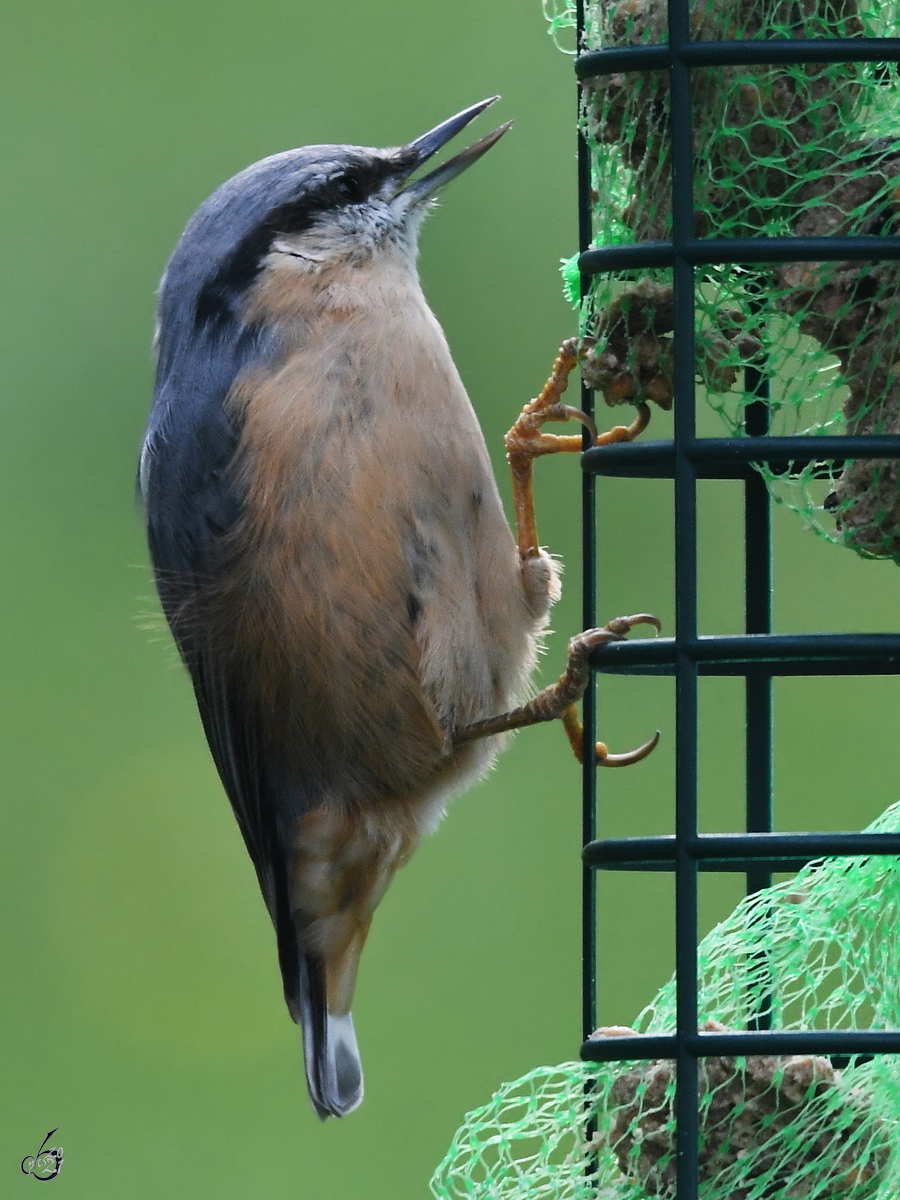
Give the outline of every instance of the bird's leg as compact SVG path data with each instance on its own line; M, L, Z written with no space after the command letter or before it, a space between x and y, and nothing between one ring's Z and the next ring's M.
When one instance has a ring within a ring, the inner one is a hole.
M657 618L648 613L612 619L604 628L585 631L569 640L567 669L556 683L545 688L527 703L507 713L471 724L455 732L453 738L454 745L542 722L561 719L576 756L582 762L584 753L583 728L578 718L576 705L583 695L590 676L590 656L594 649L605 642L622 640L635 625L648 624L659 630L660 624ZM633 751L622 754L611 754L602 742L595 745L596 764L611 767L628 766L645 758L655 747L659 739L658 732L651 740Z
M600 435L589 415L559 401L578 362L578 341L574 337L563 342L549 378L539 396L527 403L505 439L512 476L518 552L524 565L541 555L536 525L533 492L533 461L537 456L561 452L579 452L584 448L582 435L559 436L541 432L541 426L549 421L577 420L588 430L593 446L634 440L649 424L650 414L647 404L639 404L636 419L628 426L618 425ZM584 761L584 732L575 706L584 693L589 679L589 658L594 647L610 640L620 640L635 624L648 623L659 629L659 620L646 614L615 619L602 629L586 631L570 641L567 670L557 683L545 689L529 703L500 717L470 725L454 735L457 743L547 720L561 719L577 759ZM611 755L603 742L596 743L595 754L598 765L623 766L642 760L655 748L658 735L632 752Z
M534 457L561 452L581 452L584 446L581 435L556 435L541 432L541 426L549 421L578 420L588 431L594 446L634 440L646 427L651 416L647 404L639 404L637 416L630 426L616 426L602 434L598 434L595 424L589 416L579 409L560 403L559 398L567 388L569 377L578 360L577 339L571 338L563 342L549 378L538 396L527 404L506 436L505 443L512 475L518 550L523 559L537 557L540 553L536 524L532 484Z

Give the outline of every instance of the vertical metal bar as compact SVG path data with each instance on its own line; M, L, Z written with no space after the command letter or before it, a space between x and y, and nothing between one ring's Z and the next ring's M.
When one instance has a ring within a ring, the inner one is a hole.
M771 832L773 824L773 684L771 676L750 674L745 681L746 829L750 832ZM747 633L770 633L772 626L772 578L771 501L764 478L754 470L745 481L745 629ZM745 391L759 398L746 407L744 426L747 436L765 436L769 428L769 383L763 359L745 370ZM770 987L765 983L751 1000L750 1030L771 1028L772 995ZM746 873L746 892L751 894L772 886L772 872L761 866L751 866ZM766 952L762 951L757 965L759 977L766 981L769 975ZM761 923L767 920L766 911L760 911L756 917Z
M671 56L670 121L672 151L672 215L675 256L674 277L675 504L676 680L676 1063L677 1200L696 1200L699 1186L698 1151L699 1111L697 1059L688 1046L698 1027L697 975L698 907L697 862L688 854L688 844L697 834L698 752L697 668L686 648L697 638L697 565L696 476L687 451L695 439L695 317L694 270L683 254L684 243L694 236L693 161L690 70L679 56L690 37L688 0L670 0L668 18Z
M596 877L592 868L584 867L582 874L582 1035L586 1039L597 1026L596 930ZM593 628L596 623L596 479L591 472L582 472L582 589L583 629ZM580 130L580 86L578 92L578 203L579 247L582 252L590 246L592 239L592 225L589 148ZM593 756L585 753L582 780L582 846L596 839L597 771ZM591 746L596 742L596 703L595 680L593 674L583 700L584 745ZM576 0L577 48L581 49L584 30L584 0ZM593 415L594 393L581 384L581 403L584 411ZM583 301L591 285L590 277L581 276L581 296ZM584 436L585 449L590 444L586 430Z
M597 1026L597 884L594 869L582 864L582 1037L587 1039ZM584 630L596 626L596 478L591 472L582 472L582 622ZM576 105L579 251L583 252L593 241L590 148L581 131L581 85L576 84ZM582 770L582 847L595 840L597 832L597 769L594 755L584 752ZM581 705L585 747L592 747L596 741L596 680L593 671ZM590 1146L597 1131L593 1097L596 1081L587 1078L584 1085L585 1111L584 1145ZM576 0L576 51L582 50L585 24L584 0ZM581 408L593 417L595 394L581 382ZM593 1180L598 1170L597 1153L587 1153L584 1174L588 1181ZM592 285L592 278L582 275L580 279L580 298L583 304ZM590 444L589 433L583 428L583 445L586 450Z
M746 682L746 829L751 832L768 832L772 830L773 814L772 806L773 784L772 764L773 728L772 684L771 676L750 676ZM748 634L772 632L772 576L771 503L765 479L753 471L745 484L745 630ZM746 368L745 377L746 391L760 398L746 408L745 431L749 436L763 436L768 432L769 409L766 403L769 393L768 380L758 365ZM755 868L747 873L747 893L771 886L772 873Z

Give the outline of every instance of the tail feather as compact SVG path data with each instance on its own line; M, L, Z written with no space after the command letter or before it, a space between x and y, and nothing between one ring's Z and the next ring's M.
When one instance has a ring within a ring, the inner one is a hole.
M309 1093L316 1112L323 1120L329 1116L342 1117L357 1108L363 1100L363 1075L351 1014L334 1016L327 1010L325 964L321 959L300 951L300 985L295 1003L289 998L292 1015L302 1029L305 1067Z

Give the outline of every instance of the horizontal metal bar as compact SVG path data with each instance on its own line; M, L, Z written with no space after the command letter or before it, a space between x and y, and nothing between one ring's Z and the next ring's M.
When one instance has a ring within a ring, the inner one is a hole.
M687 457L695 465L698 479L742 479L748 476L748 467L754 463L766 463L774 474L794 473L812 464L831 462L838 471L849 458L900 458L900 435L838 435L834 436L747 437L698 439L685 447ZM643 478L674 478L676 456L673 441L626 442L588 448L581 456L582 469L587 472L608 477Z
M791 461L801 458L818 461L834 458L900 458L900 435L866 435L809 436L713 438L698 439L684 447L688 456L694 463L733 462L765 462L774 457Z
M745 859L705 859L699 862L697 868L700 873L745 875L752 871L789 874L795 874L815 860L808 857L759 858ZM639 859L592 864L596 870L619 873L675 873L675 858L658 860L653 859L643 860Z
M638 1035L631 1036L591 1039L586 1040L581 1047L580 1054L581 1060L596 1062L612 1062L626 1060L646 1060L675 1057L676 1040L675 1035Z
M575 70L577 79L581 81L594 77L628 71L668 70L672 60L669 44L665 42L657 42L623 46L615 46L604 49L588 51L575 58Z
M592 457L581 462L585 472L609 478L652 479L674 479L674 455L670 453L658 454L654 452L657 445L669 445L662 443L639 443L626 447L643 453L624 456L610 452L625 448L625 444L597 448L597 453L587 451ZM702 480L730 480L745 481L757 474L753 464L736 462L719 463L713 462L696 463L696 478ZM774 475L795 475L810 465L810 460L789 460L771 459L767 465ZM816 459L812 461L814 478L830 478L843 469L845 459L840 458L820 462Z
M853 435L799 436L713 438L699 439L685 446L686 457L696 465L698 478L745 478L744 464L766 463L774 473L782 474L815 463L843 464L846 460L864 458L900 458L900 435ZM604 476L673 478L675 463L674 442L668 441L614 443L589 449L582 454L581 462L584 470Z
M628 657L640 661L673 661L679 649L695 662L739 662L784 660L790 658L806 660L816 658L845 660L877 654L884 657L900 657L900 633L880 633L755 634L707 635L678 643L672 638L643 638L638 640L604 643L594 651L591 661L602 665L607 658Z
M693 238L683 242L680 255L694 265L845 261L875 261L900 258L900 236L855 235L826 237L759 237L726 239L714 238ZM579 256L578 265L581 275L593 275L609 271L671 267L675 261L674 245L670 240L589 248Z
M578 259L579 270L583 276L587 276L620 269L643 269L672 267L674 263L674 244L667 240L597 247L593 246L581 253Z
M698 862L701 870L720 871L744 871L751 865L772 864L768 869L787 872L796 870L810 861L830 856L900 855L900 833L815 832L801 833L756 833L699 835L686 843L686 853ZM676 840L674 835L601 839L588 843L581 852L584 865L606 870L675 870Z
M683 1040L689 1053L699 1058L710 1056L789 1055L795 1054L842 1055L900 1053L900 1030L823 1030L767 1031L700 1032ZM678 1042L675 1035L652 1035L643 1035L589 1039L581 1046L581 1058L586 1061L601 1062L674 1058Z
M892 62L900 60L900 38L836 38L790 39L773 38L738 41L713 41L689 42L672 54L667 42L629 46L617 46L586 52L575 59L576 78L583 80L601 75L630 71L642 71L668 68L674 59L690 67L753 65L818 62L826 63L847 62Z
M839 659L772 661L700 662L697 673L704 678L785 678L804 677L883 676L900 674L900 661L895 657L888 659L875 657ZM673 664L640 663L634 666L631 662L615 661L611 665L607 662L596 668L606 675L672 677L675 673Z
M741 676L757 674L766 676L900 674L900 633L834 633L830 634L761 634L701 636L691 641L678 643L672 638L645 638L605 643L592 652L591 666L602 673L672 675L679 647L699 666L699 674L713 676Z

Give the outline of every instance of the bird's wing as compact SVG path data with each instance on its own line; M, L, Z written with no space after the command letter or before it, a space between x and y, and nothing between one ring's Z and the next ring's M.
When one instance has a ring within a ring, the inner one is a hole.
M247 662L226 649L221 628L208 622L202 601L228 564L222 550L242 513L242 499L231 466L240 437L224 403L174 403L163 392L142 454L141 486L147 517L148 537L161 600L191 678L208 743L249 852L274 927L285 996L292 1018L303 1027L307 1080L318 1115L343 1115L362 1101L362 1073L350 1014L329 1014L327 954L301 943L290 892L292 842L298 819L320 806L322 796L314 777L285 762L271 736L272 714L253 688ZM360 949L369 923L365 921L359 941Z
M319 799L311 782L286 778L266 746L264 719L236 659L225 652L222 639L205 619L202 600L225 567L224 547L241 514L243 498L231 468L241 433L224 400L250 355L244 354L228 360L213 347L207 357L195 355L188 371L182 362L159 382L141 459L140 488L145 510L151 557L162 604L184 661L191 676L207 740L255 868L275 928L285 985L298 977L296 937L288 894L290 827L297 816L316 807Z

